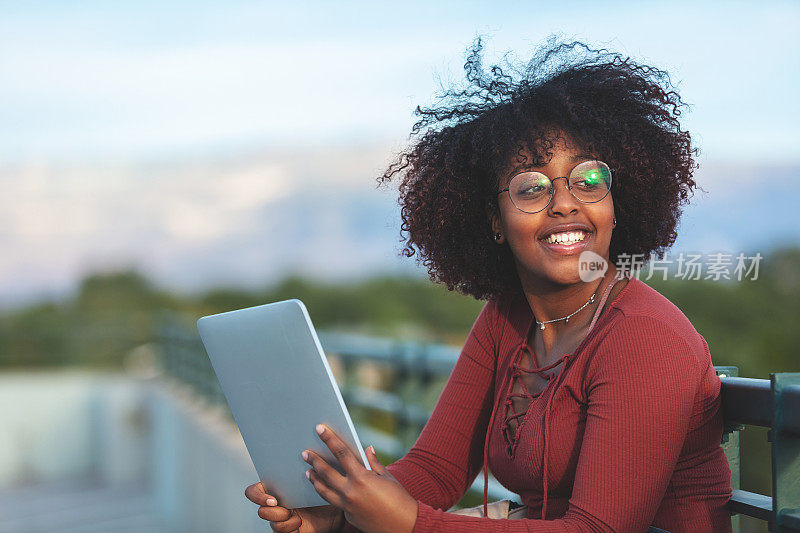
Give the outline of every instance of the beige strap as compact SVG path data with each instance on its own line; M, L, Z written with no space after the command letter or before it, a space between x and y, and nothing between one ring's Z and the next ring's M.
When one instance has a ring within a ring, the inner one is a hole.
M598 319L601 311L611 291L618 281L620 281L624 277L628 277L627 272L620 276L619 271L614 277L611 283L609 283L605 289L588 330L587 334L592 330Z

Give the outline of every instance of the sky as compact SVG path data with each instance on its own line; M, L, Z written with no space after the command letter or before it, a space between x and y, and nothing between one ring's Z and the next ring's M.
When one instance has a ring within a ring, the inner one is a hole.
M0 257L0 306L67 293L82 276L97 269L136 266L166 286L195 289L218 283L264 283L295 270L324 277L408 269L409 261L397 256L398 211L390 191L376 191L374 178L408 139L415 106L429 104L442 86L461 79L465 50L478 34L486 36L488 60L510 53L525 61L550 34L614 50L667 70L689 108L683 123L701 150L699 178L712 195L687 212L683 245L707 250L795 242L798 217L792 193L779 197L769 218L757 215L762 206L724 200L731 180L737 184L784 179L790 192L800 188L800 31L800 2L606 2L601 9L593 2L353 2L52 1L0 2ZM762 188L753 198L769 198Z
M133 157L236 148L243 145L348 142L365 138L398 139L408 133L416 104L429 102L440 81L460 77L465 49L478 33L487 35L489 57L511 51L524 60L549 35L554 33L616 50L668 70L685 100L694 106L686 122L709 157L796 159L800 138L800 104L795 96L800 80L800 5L796 2L607 2L599 9L594 2L350 2L54 1L0 2L0 141L5 161L108 156Z

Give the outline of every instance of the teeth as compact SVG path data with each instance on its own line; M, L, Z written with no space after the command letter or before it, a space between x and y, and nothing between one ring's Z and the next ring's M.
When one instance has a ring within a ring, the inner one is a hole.
M563 244L573 244L581 241L585 239L586 233L583 231L575 231L573 232L566 232L554 234L550 235L545 241L552 244L554 243Z

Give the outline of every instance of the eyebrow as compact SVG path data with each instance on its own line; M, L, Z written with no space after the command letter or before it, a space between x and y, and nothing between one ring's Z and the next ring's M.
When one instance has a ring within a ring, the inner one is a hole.
M598 160L596 156L586 153L580 153L569 157L571 163L579 163L585 161L593 161ZM509 180L516 174L524 172L533 167L530 165L515 165L508 174L507 180L511 181Z

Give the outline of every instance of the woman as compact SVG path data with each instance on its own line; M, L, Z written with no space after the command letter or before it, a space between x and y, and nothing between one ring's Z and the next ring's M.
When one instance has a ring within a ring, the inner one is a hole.
M305 451L310 481L331 506L290 511L279 506L258 483L245 492L276 531L333 531L354 526L366 531L593 531L639 532L654 528L674 532L729 531L730 470L721 447L720 381L714 372L707 345L680 310L638 279L622 275L616 264L662 252L674 242L681 208L692 192L695 149L677 121L682 104L664 72L578 43L552 44L514 78L497 65L486 74L481 65L481 41L476 42L465 66L468 86L447 92L437 107L417 111L416 142L382 177L383 182L401 175L400 191L407 256L419 253L433 280L487 302L473 327L437 406L414 447L396 463L384 468L368 449L372 471L366 470L331 430L320 428L323 441L339 456L347 474L343 477L312 452ZM527 506L524 520L498 520L444 512L459 500L484 465Z

